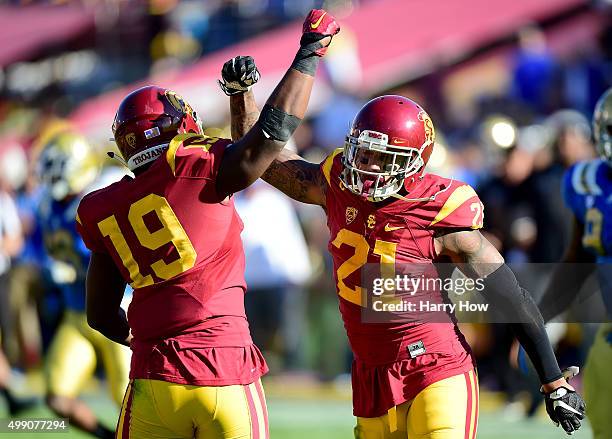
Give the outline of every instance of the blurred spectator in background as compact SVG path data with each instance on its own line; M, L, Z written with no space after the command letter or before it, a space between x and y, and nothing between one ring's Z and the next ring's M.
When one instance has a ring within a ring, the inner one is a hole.
M596 42L598 44L589 45L582 50L571 55L564 63L563 88L566 105L586 115L590 115L594 109L596 101L612 82L612 12L609 4L608 10L604 9L602 15L607 23L599 32Z
M515 56L515 64L512 75L513 79L511 94L517 99L526 103L539 112L546 112L556 107L559 101L560 69L557 61L547 47L545 35L537 26L526 26L518 32L518 50Z
M530 203L536 227L536 238L530 253L530 260L540 263L560 261L569 239L572 225L571 212L564 206L561 190L563 174L568 167L581 160L585 160L593 157L594 149L590 142L591 134L589 121L581 114L572 110L561 110L554 113L546 119L543 125L533 125L522 129L519 139L523 146L534 154L534 171L526 183L528 189L525 194L526 200Z
M4 353L4 344L11 341L13 336L13 319L8 291L8 276L11 258L18 254L23 244L22 232L16 205L8 190L9 184L4 176L0 176L0 325L3 345L0 349L0 392L6 401L11 415L16 414L31 404L21 401L13 396L9 390L10 376L10 367Z
M114 437L114 429L103 424L91 408L79 398L84 386L94 373L98 363L104 367L110 393L116 404L120 406L128 382L129 360L130 355L128 348L110 340L89 326L85 312L85 283L90 254L77 232L75 219L77 208L83 195L110 183L117 178L100 176L100 166L99 159L85 138L75 131L63 131L48 139L38 158L36 170L45 192L38 210L46 252L52 261L51 268L53 279L62 293L64 311L62 319L50 346L45 366L46 390L46 402L49 409L59 417L68 418L73 426L96 437L104 439Z
M10 306L8 294L8 276L11 260L16 255L20 252L23 244L23 239L20 220L18 214L17 208L12 196L7 190L7 183L5 179L0 176L0 313L3 332L12 332L12 317L10 314Z
M506 117L494 116L486 120L480 125L483 132L483 138L486 142L484 146L491 156L495 157L493 172L489 179L480 186L479 193L486 209L485 230L497 238L494 240L501 243L501 250L508 262L523 261L527 260L525 244L531 241L530 237L522 235L523 229L516 230L515 234L509 233L515 221L530 214L525 194L527 190L525 182L533 170L533 154L516 144L517 128L513 121Z
M262 350L273 373L285 369L291 369L303 364L301 343L305 330L304 312L306 303L303 288L312 271L307 247L299 221L292 203L280 193L262 181L258 181L252 186L236 194L236 208L245 224L242 236L246 259L246 267L245 276L248 287L248 291L245 297L245 304L254 341Z
M42 348L41 334L38 316L38 308L44 294L41 266L45 260L40 227L36 220L36 210L40 204L40 191L35 189L35 183L23 147L18 143L13 143L0 157L0 170L8 183L15 200L23 236L23 245L20 251L16 254L11 268L8 285L8 311L12 317L12 325L7 329L6 352L11 363L25 368L35 365L39 362Z

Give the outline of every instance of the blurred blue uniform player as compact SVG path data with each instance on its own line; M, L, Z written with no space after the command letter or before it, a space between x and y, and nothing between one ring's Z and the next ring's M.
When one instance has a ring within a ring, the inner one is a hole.
M612 363L612 147L612 89L610 89L598 100L593 119L593 127L599 158L575 164L566 172L562 188L565 201L575 216L573 237L562 262L573 265L561 264L554 273L550 283L539 305L546 322L566 310L575 298L586 278L595 271L597 276L602 297L606 307L604 321L600 326L586 361L584 382L587 413L593 429L595 439L609 439L612 435L612 380L608 371Z
M49 140L42 150L38 163L38 174L48 194L40 204L39 218L46 250L51 258L51 274L62 293L65 311L63 318L50 346L45 368L47 384L47 404L58 416L70 418L70 423L97 437L114 437L114 430L100 424L91 410L81 401L77 399L87 381L95 372L97 359L102 361L113 400L120 406L128 381L129 363L129 349L111 341L88 325L85 310L85 282L90 253L77 233L75 224L76 210L83 194L103 185L113 181L101 182L98 176L98 165L90 147L82 137L72 132L63 132Z

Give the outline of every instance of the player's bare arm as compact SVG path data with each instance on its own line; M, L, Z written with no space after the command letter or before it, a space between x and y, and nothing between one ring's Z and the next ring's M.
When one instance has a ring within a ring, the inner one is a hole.
M282 149L305 114L314 81L314 76L319 59L324 55L333 35L339 31L339 27L332 16L321 10L313 10L306 19L298 52L291 66L266 103L254 127L247 132L244 137L230 146L224 154L216 184L219 193L228 195L246 187L259 178Z
M284 147L264 173L261 178L294 200L310 204L325 205L325 181L319 165L305 160L297 154ZM237 56L227 61L224 65L221 73L222 79L219 83L223 91L230 96L230 108L232 140L236 141L242 138L256 123L260 113L251 88L257 81L259 77L259 72L252 57L246 56Z
M568 308L576 297L576 295L587 278L592 274L595 269L595 260L594 256L587 252L582 245L582 237L584 234L584 225L574 217L573 230L571 240L569 245L560 264L555 269L552 277L540 301L539 306L545 322L547 322L555 317ZM565 264L573 264L570 270Z
M130 330L125 313L120 305L125 291L126 284L111 257L104 253L92 252L86 282L87 287L86 306L87 320L89 325L113 341L129 346L131 339Z
M515 335L528 354L537 372L542 384L542 391L545 395L547 411L552 420L563 427L568 433L578 429L584 416L585 408L583 400L567 382L560 370L544 327L544 321L530 293L520 287L513 273L504 263L503 258L488 240L477 230L465 230L440 234L436 239L436 247L439 253L449 255L456 262L467 276L484 278L484 294L488 301L494 306L496 311L506 318Z
M237 141L243 137L256 123L260 115L260 110L257 105L252 91L249 90L244 93L230 96L231 124L231 135L233 141Z
M308 161L304 159L297 154L285 148L262 175L262 179L281 191L294 200L305 203L325 206L326 181L319 165Z
M457 263L463 272L473 277L485 277L497 269L504 263L504 259L494 246L477 230L466 230L462 231L453 231L438 235L435 240L436 249L439 254L444 254L450 256L455 263Z

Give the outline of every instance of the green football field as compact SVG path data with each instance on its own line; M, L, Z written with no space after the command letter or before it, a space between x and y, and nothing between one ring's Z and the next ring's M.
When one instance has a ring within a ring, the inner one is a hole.
M353 418L351 414L350 402L344 398L317 398L312 396L296 398L289 398L275 395L268 397L269 414L271 426L271 437L275 439L325 439L352 438ZM512 439L525 438L550 439L567 437L562 430L556 428L541 414L532 420L510 421L500 407L481 410L478 434L478 438L487 439ZM105 422L110 425L116 421L116 410L108 398L90 395L84 398L102 417ZM87 436L73 429L67 434L56 433L18 434L0 434L0 438L24 439L29 437L55 439L62 437L71 438L87 438ZM40 407L26 413L23 417L48 417L52 415L44 408ZM588 425L572 437L578 439L585 439L591 437ZM4 416L2 407L0 409L0 417ZM486 394L482 401L486 404Z

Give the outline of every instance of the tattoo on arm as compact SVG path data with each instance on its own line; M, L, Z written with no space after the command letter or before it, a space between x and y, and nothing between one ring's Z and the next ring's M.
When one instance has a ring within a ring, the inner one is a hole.
M277 158L272 163L264 173L262 179L295 200L310 204L325 205L325 200L326 182L318 164L309 162L287 149L283 149Z
M260 112L253 95L252 91L247 91L249 92L230 96L231 128L232 141L236 141L242 138L255 124L259 118Z
M494 246L477 230L464 230L460 231L442 232L435 238L438 244L441 249L440 253L449 255L454 261L458 263L460 269L467 275L473 277L485 277L493 272L504 263L504 259Z

